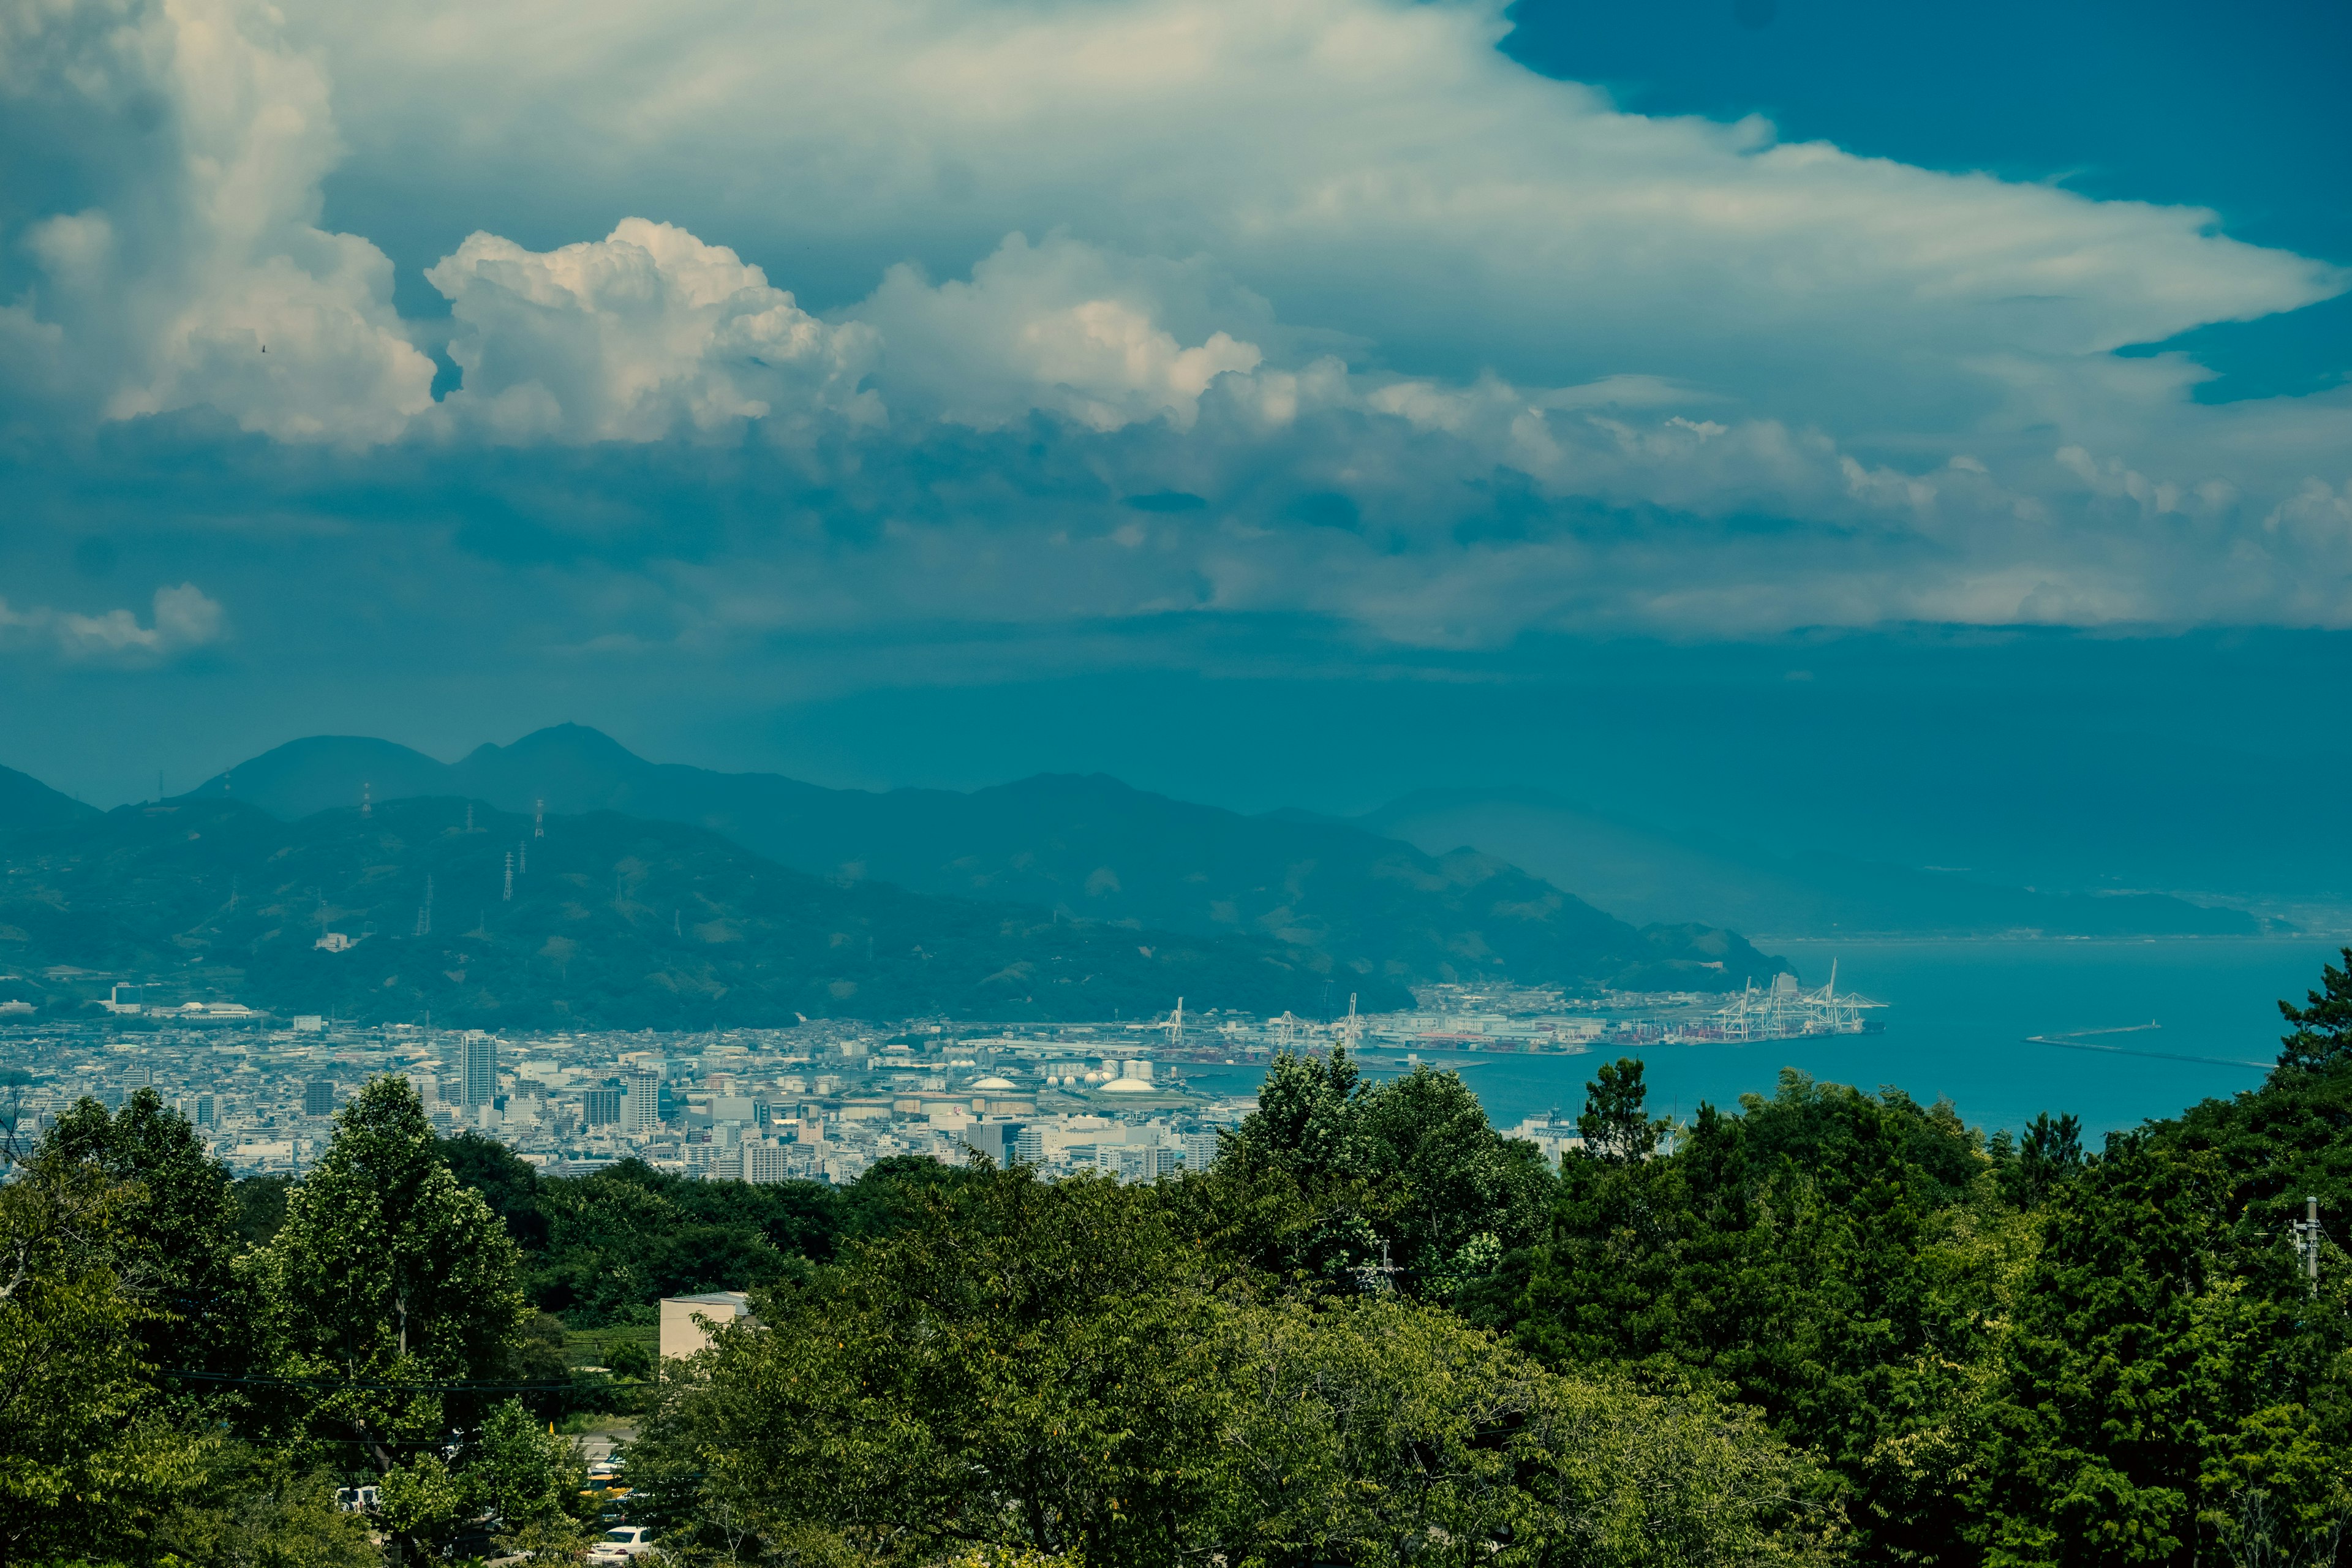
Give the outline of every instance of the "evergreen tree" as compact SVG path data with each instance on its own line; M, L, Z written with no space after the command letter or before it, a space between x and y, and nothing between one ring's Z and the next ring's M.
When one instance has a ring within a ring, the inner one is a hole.
M2295 1028L2284 1037L2275 1070L2279 1074L2326 1069L2352 1052L2352 946L2342 950L2343 966L2324 963L2322 988L2306 994L2306 1005L2300 1008L2282 999L2278 1004L2283 1017Z
M1664 1121L1653 1121L1645 1113L1644 1064L1637 1058L1621 1058L1618 1061L1601 1065L1597 1081L1587 1083L1587 1104L1577 1123L1588 1156L1613 1163L1625 1163L1647 1159L1654 1152L1668 1124Z
M1996 1159L1996 1178L2004 1196L2020 1208L2033 1209L2046 1202L2057 1186L2082 1172L2087 1160L2081 1142L2079 1119L2070 1112L2053 1119L2045 1110L2026 1126L2024 1136L2011 1146L2003 1136L2002 1153L2008 1157Z

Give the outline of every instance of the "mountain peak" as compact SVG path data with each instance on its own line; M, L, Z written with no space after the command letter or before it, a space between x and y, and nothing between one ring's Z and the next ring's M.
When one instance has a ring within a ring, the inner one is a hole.
M647 770L656 766L598 729L568 721L531 731L503 748L489 742L476 748L457 765L461 768L488 763L493 759L540 763L559 762Z

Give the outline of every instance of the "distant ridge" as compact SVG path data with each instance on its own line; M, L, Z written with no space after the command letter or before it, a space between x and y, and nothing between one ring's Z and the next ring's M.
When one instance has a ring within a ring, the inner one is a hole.
M20 833L99 816L98 810L20 772L0 766L0 841Z
M1696 919L1793 938L1893 934L1979 935L2028 932L2068 936L2249 935L2281 927L2242 912L2156 893L2102 895L2055 893L1981 881L1958 874L1875 863L1822 851L1783 856L1702 833L1675 833L1529 791L1428 791L1403 797L1360 819L1360 825L1425 847L1472 841L1554 880L1568 882L1636 919Z
M596 730L568 723L536 731L509 746L483 745L452 765L381 741L318 736L277 748L200 785L192 797L231 796L288 817L358 804L363 784L376 800L432 794L480 798L506 811L616 812L706 827L779 863L817 875L893 883L916 891L1058 910L1076 918L1129 922L1203 937L1243 933L1276 940L1335 982L1375 976L1400 984L1489 979L1643 989L1727 989L1788 967L1730 931L1678 922L1637 929L1496 857L1463 847L1433 854L1356 826L1288 812L1255 817L1152 795L1104 776L1044 775L975 792L833 790L768 773L730 773L646 761Z

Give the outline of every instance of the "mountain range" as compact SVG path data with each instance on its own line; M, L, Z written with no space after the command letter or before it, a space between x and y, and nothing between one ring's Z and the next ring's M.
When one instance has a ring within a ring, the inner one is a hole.
M432 1019L457 1026L689 1029L786 1025L803 1016L991 1017L1013 1020L1157 1016L1177 998L1263 1014L1321 1008L1331 985L1284 942L1240 934L1207 939L1061 918L1050 910L914 893L877 882L827 879L782 868L704 828L601 813L534 818L451 798L410 798L283 819L239 800L210 798L135 806L16 834L1 847L0 954L18 971L0 989L53 1011L104 993L109 977L149 981L164 999L226 995L279 1014L314 1013L362 1021ZM1410 1005L1402 985L1377 976L1349 979L1369 1009Z
M1730 989L1788 967L1728 931L1682 921L1634 927L1495 856L1455 846L1433 853L1354 824L1294 813L1252 816L1168 799L1099 775L1044 775L976 792L835 790L767 773L730 773L646 761L595 730L562 724L504 746L484 745L453 764L378 739L318 736L285 744L207 781L181 800L234 799L289 818L417 795L478 799L507 812L571 815L604 811L703 827L783 867L845 882L878 881L924 894L1039 908L1072 919L1162 930L1202 940L1237 935L1274 941L1333 983L1332 1006L1374 978L1398 984L1488 980L1632 989Z

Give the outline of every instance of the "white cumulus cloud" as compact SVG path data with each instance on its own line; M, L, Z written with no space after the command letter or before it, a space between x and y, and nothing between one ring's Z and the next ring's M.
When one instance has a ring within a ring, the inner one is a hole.
M1034 408L1056 410L1099 432L1160 416L1182 429L1192 425L1201 395L1219 375L1253 371L1264 357L1258 346L1218 328L1187 346L1163 323L1169 290L1187 296L1195 314L1207 308L1193 268L1111 256L1100 248L1057 236L1034 247L1016 233L973 268L971 279L933 286L911 265L893 267L876 293L852 312L879 330L887 348L886 383L893 397L953 421L985 427L1005 425Z
M633 217L621 222L606 238L536 253L487 233L475 233L426 275L449 300L457 326L449 351L464 374L463 388L447 401L453 419L478 421L501 439L651 441L679 431L712 431L748 420L801 416L818 408L870 420L879 405L856 387L872 356L873 333L860 325L830 326L796 307L793 295L770 286L761 268L669 225Z
M429 404L433 364L410 341L391 306L392 264L367 239L319 227L321 179L341 155L323 70L278 38L276 14L251 0L0 0L0 92L13 133L37 133L77 147L92 176L75 208L42 215L16 237L38 268L35 285L7 310L0 333L22 350L16 401L43 396L119 418L202 405L227 414L245 428L288 440L381 441Z
M1532 627L1717 633L1922 618L2000 623L2352 622L2340 455L2352 447L2352 389L2205 407L2191 356L2115 353L2197 326L2300 308L2346 287L2340 268L2229 238L2210 215L1780 142L1769 123L1625 115L1599 89L1535 76L1496 50L1507 22L1493 0L424 0L398 8L263 0L0 0L0 137L76 152L52 176L0 191L0 242L21 288L0 306L0 418L80 428L204 406L277 442L341 449L284 458L286 472L373 451L368 523L325 518L318 535L375 549L420 515L492 558L538 561L535 587L750 637L765 626L1076 620L1181 612L1308 615L1425 644L1501 642ZM173 637L155 621L14 612L11 636L159 649ZM446 321L399 319L388 252L410 258L449 305ZM462 379L439 405L425 342L445 341Z
M120 607L91 614L37 605L17 609L0 598L0 647L44 648L72 661L142 661L176 655L217 642L226 634L223 607L191 583L156 589L149 619L142 622L132 609Z

